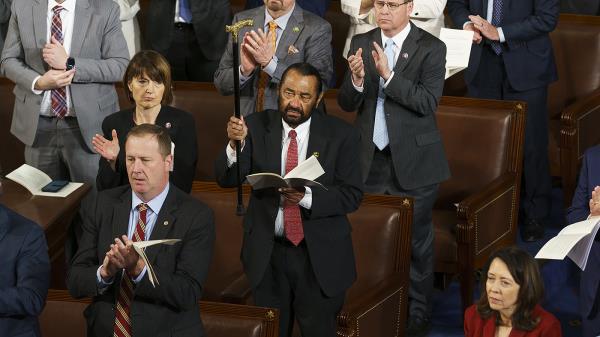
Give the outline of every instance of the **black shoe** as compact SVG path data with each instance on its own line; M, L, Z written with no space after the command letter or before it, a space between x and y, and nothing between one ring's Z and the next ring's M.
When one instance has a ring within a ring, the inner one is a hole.
M534 242L543 238L544 234L544 227L539 220L531 218L525 218L524 222L520 225L520 232L522 240L526 242Z
M431 323L429 319L421 317L409 317L406 327L405 334L406 337L416 337L427 336L429 331L431 328Z

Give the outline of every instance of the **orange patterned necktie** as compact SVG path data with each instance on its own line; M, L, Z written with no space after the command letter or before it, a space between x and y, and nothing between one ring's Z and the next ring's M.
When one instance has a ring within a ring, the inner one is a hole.
M258 84L258 88L256 102L256 111L263 111L264 107L264 95L266 87L270 80L270 76L265 72L261 70L259 77ZM269 33L268 33L271 38L271 43L273 50L276 50L276 46L277 36L276 30L278 26L275 21L271 21L268 23L269 27Z
M132 337L132 328L130 312L130 308L133 297L133 293L134 287L133 282L128 274L124 270L120 285L120 289L117 300L117 305L115 315L114 328L113 337ZM137 206L139 213L139 215L134 232L132 236L132 241L136 242L145 240L145 236L146 224L147 204L142 203Z

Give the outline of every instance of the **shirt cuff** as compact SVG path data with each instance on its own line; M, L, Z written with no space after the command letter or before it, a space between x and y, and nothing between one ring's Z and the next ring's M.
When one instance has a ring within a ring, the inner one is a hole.
M145 265L141 273L134 279L133 280L134 283L137 284L141 282L146 273L147 269L147 268Z
M304 197L300 200L298 204L302 207L310 210L312 206L312 192L311 188L306 186L305 189Z
M351 81L354 88L354 89L360 93L362 93L364 90L364 78L363 80L363 84L360 86L355 85L354 81L351 76Z
M462 27L463 29L464 30L466 26L467 25L473 23L470 21L466 21L463 25Z
M97 286L99 289L103 289L107 287L113 283L114 279L114 277L106 281L102 278L100 274L100 270L102 267L102 265L100 265L97 270L96 277L97 275Z
M43 93L43 90L36 90L35 87L36 82L42 77L38 75L33 81L31 87L31 91L35 94L39 95Z
M389 83L390 83L394 75L394 71L392 71L387 81L384 83L383 88L385 89Z
M239 79L240 85L242 85L253 76L251 72L250 76L244 76L241 70L241 65L240 65L238 70L239 72Z
M497 29L499 36L499 41L500 43L504 43L506 40L501 27L497 27Z
M231 147L228 142L227 146L226 144L227 165L229 167L230 167L237 162L236 151L235 149L231 148ZM243 151L245 144L245 143L243 140L241 143L241 151L239 152Z
M269 63L263 69L269 76L273 77L273 75L275 72L278 64L278 60L276 56L274 54L273 56Z

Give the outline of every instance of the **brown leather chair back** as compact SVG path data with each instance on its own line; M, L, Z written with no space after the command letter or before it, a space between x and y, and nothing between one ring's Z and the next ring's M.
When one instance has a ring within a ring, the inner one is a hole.
M202 300L199 304L206 337L278 337L278 311L273 309L221 303L206 302ZM77 300L71 297L66 290L56 290L50 289L45 307L39 319L43 337L85 337L87 328L83 312L90 302L89 298Z
M14 136L10 133L10 129L13 112L15 97L13 93L14 83L8 79L0 76L0 143L2 147L0 151L0 174L5 175L17 168L24 163L24 145Z

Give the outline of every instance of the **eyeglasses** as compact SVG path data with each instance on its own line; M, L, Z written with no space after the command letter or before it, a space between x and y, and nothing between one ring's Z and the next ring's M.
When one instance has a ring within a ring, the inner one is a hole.
M406 1L401 3L382 1L375 1L375 6L378 10L382 10L386 5L390 11L394 11L398 10L401 6L406 4L412 2L412 0L408 0Z

